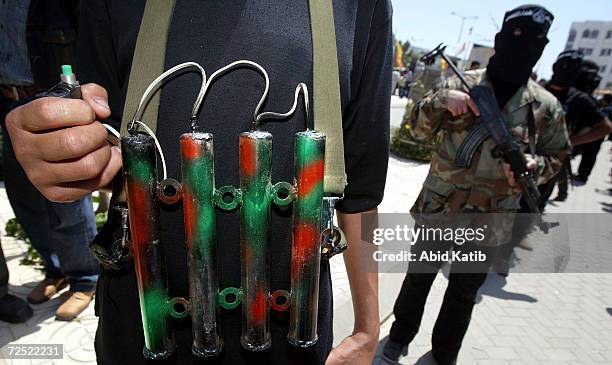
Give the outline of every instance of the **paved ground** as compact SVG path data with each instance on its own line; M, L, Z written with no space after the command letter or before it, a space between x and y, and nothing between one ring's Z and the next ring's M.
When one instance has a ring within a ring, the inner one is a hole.
M492 274L482 289L472 322L458 364L575 364L612 363L612 291L612 274L511 274L507 280ZM56 298L48 303L35 306L35 317L23 325L8 325L0 322L0 346L10 343L64 343L66 356L63 360L53 362L0 360L0 365L17 364L75 364L94 363L93 340L97 322L92 306L76 320L69 323L54 321L54 312L59 304ZM548 207L551 212L588 212L605 214L612 205L612 196L606 194L606 190L612 186L608 174L612 166L608 152L612 144L607 142L602 149L591 181L585 186L574 189L566 203ZM382 212L407 212L417 195L429 165L393 158L390 162L385 198L380 208ZM18 265L25 251L24 244L4 235L4 223L13 216L4 189L0 186L0 228L2 243L11 274L10 291L24 298L34 283L43 277L30 267ZM432 290L424 317L421 330L411 346L409 355L402 364L433 364L428 353L431 331L446 285L445 276L439 275ZM332 260L334 291L334 325L337 342L350 333L353 323L348 283L341 258ZM383 323L381 338L386 336L393 320L391 310L404 274L380 274L381 316ZM394 97L392 105L393 125L398 125L403 102Z

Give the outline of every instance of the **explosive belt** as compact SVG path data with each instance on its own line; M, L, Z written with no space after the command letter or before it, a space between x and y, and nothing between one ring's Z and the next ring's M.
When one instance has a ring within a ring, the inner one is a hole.
M223 347L219 326L219 310L242 306L242 346L249 351L267 350L271 345L269 310L290 311L288 342L297 347L308 347L316 344L320 261L343 251L347 245L341 230L334 226L334 205L342 195L346 184L337 54L332 4L331 0L309 0L313 46L313 79L314 99L313 118L309 117L309 97L306 85L301 84L296 88L294 105L288 113L258 113L267 95L269 80L264 68L251 61L237 61L213 73L208 80L201 66L193 62L178 65L163 73L167 35L175 1L148 0L146 4L134 54L120 135L115 132L122 148L123 172L113 180L113 196L105 231L91 244L92 252L105 268L112 270L130 270L133 259L136 272L145 342L143 353L148 359L162 359L171 355L175 348L172 319L191 316L193 340L192 353L199 357L218 356ZM197 114L212 79L239 67L255 69L265 77L266 88L253 116L253 129L240 134L240 183L238 187L229 186L215 187L213 134L198 131ZM163 152L155 136L160 92L155 93L164 80L185 68L194 68L201 72L203 81L190 119L192 130L180 137L182 183L167 177ZM181 200L183 204L190 294L189 298L169 297L166 267L159 236L160 204L174 204ZM270 293L268 249L270 209L272 204L282 205L293 204L293 234L290 290L280 290ZM271 181L272 134L259 129L262 119L285 119L295 112L300 93L304 99L307 125L305 130L294 135L295 179L293 183ZM220 289L217 282L215 217L218 210L240 210L241 287ZM163 178L159 179L158 156L162 163Z

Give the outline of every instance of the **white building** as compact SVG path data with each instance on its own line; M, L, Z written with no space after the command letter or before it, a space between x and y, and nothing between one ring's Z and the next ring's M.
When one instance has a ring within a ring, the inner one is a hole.
M587 21L583 22L574 22L572 23L565 49L581 50L585 54L585 58L591 60L600 66L600 73L603 78L599 88L612 88L612 21Z

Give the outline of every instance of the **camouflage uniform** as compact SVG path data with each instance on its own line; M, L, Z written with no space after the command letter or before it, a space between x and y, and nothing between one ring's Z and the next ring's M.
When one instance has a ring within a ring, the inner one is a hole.
M512 213L519 209L520 194L513 192L504 174L501 159L493 157L491 153L495 146L491 138L486 139L476 152L469 168L457 167L454 162L456 153L471 128L478 120L471 112L454 118L446 108L446 98L450 89L466 91L457 76L447 80L440 86L426 94L416 105L410 117L412 136L417 139L421 140L432 136L440 130L441 141L432 157L430 170L419 196L411 211L415 213L456 213L467 212ZM563 157L569 152L570 144L562 106L554 96L530 79L526 86L521 87L501 111L508 122L515 139L523 142L526 151L529 144L528 112L533 114L536 130L535 136L538 184L542 184L555 175L561 168ZM480 84L492 87L485 70L466 71L465 76L470 86ZM503 223L504 231L511 229L512 221ZM499 239L492 243L498 245L503 243Z

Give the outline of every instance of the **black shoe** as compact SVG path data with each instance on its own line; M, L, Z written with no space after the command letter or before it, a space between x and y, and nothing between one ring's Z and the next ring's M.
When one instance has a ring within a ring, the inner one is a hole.
M23 323L33 316L33 311L31 307L23 300L11 294L7 294L0 299L0 321L3 321L11 323Z
M406 356L408 351L408 346L396 342L388 339L384 346L380 357L374 360L373 365L399 365L399 360L400 356Z
M566 194L561 194L557 195L557 197L552 200L559 202L563 202L567 200L568 195Z
M586 185L587 181L588 178L578 175L577 175L572 178L572 184L575 186L582 186Z

